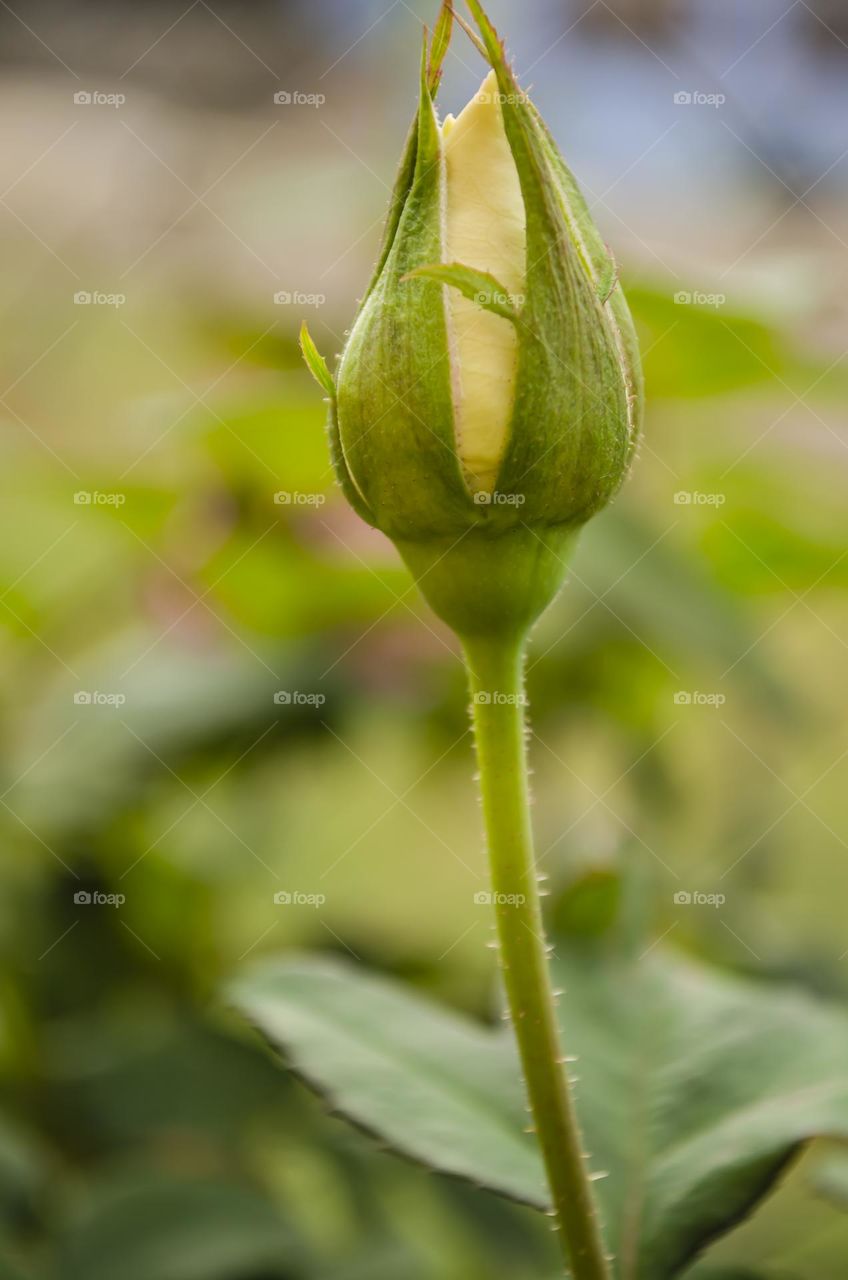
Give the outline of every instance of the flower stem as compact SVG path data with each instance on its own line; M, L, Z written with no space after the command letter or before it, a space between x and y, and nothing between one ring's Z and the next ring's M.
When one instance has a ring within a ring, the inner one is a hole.
M523 640L470 638L463 641L473 696L473 713L503 977L537 1135L545 1163L563 1254L575 1280L609 1280L610 1274L571 1090L563 1057L548 964L533 849L524 736Z

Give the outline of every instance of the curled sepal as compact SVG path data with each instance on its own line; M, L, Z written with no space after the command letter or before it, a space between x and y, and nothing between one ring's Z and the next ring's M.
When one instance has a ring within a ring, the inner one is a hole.
M492 274L458 263L433 263L424 265L408 273L404 280L418 277L429 279L456 289L466 297L485 309L517 324L520 304Z
M325 359L319 352L309 333L307 325L303 322L300 330L299 343L306 365L318 384L327 394L331 399L335 399L336 388Z

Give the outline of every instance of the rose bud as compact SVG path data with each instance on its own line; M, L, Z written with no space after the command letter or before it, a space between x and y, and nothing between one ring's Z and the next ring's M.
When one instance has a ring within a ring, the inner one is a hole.
M627 472L640 426L642 391L636 336L615 267L571 173L532 103L518 86L498 37L477 0L469 0L492 71L462 113L439 124L434 102L451 28L451 11L444 6L430 49L425 38L418 110L395 185L379 260L342 354L335 383L305 330L301 338L308 364L330 398L330 436L334 466L342 488L360 516L392 538L432 606L460 635L522 635L559 590L575 534L618 490Z

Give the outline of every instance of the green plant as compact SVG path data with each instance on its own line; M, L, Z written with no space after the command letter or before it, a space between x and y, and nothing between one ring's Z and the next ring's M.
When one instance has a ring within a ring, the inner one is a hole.
M529 813L522 664L530 629L560 589L578 529L614 496L627 471L639 428L642 395L636 339L614 265L565 164L531 103L514 78L496 33L477 0L468 0L492 74L458 121L438 122L433 105L451 32L452 9L443 5L432 43L425 38L419 108L399 170L380 258L334 378L304 327L303 356L330 401L330 446L339 483L355 511L393 540L429 602L462 642L469 675L502 975L518 1060L511 1040L431 1009L389 985L324 962L293 960L265 964L233 986L233 1000L340 1111L416 1159L552 1213L558 1226L564 1262L576 1280L660 1280L680 1274L708 1241L750 1209L803 1141L823 1132L848 1136L848 1021L813 1002L720 978L661 951L645 955L645 935L617 905L581 944L567 933L557 939L557 960L569 994L560 1027L538 890ZM524 1138L518 1077L523 1076L539 1152ZM566 1064L581 1060L579 1094ZM489 195L475 207L468 194L483 184ZM461 141L476 127L471 152ZM480 165L467 182L462 167Z

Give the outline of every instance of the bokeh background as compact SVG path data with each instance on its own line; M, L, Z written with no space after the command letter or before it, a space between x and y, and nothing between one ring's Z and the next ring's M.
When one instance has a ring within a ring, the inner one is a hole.
M445 1003L489 1017L494 968L480 831L464 683L453 640L425 609L388 543L344 507L328 469L320 395L299 363L295 333L305 315L321 350L337 353L375 256L388 189L415 101L421 23L435 20L436 0L12 3L0 6L0 225L2 229L0 560L0 746L0 1230L3 1277L72 1280L533 1280L557 1271L545 1222L378 1152L281 1073L217 1000L220 981L253 956L289 946L329 949L404 978ZM582 868L641 858L655 875L656 935L731 969L800 982L839 1001L848 998L846 795L846 365L848 14L840 0L492 0L491 8L617 255L642 336L650 404L640 461L619 500L585 532L569 586L538 628L530 661L536 830L553 897ZM803 1165L769 1204L715 1252L785 1276L842 1280L848 1255L848 1217L814 1197ZM475 50L459 32L448 60L441 108L458 110L484 74Z

